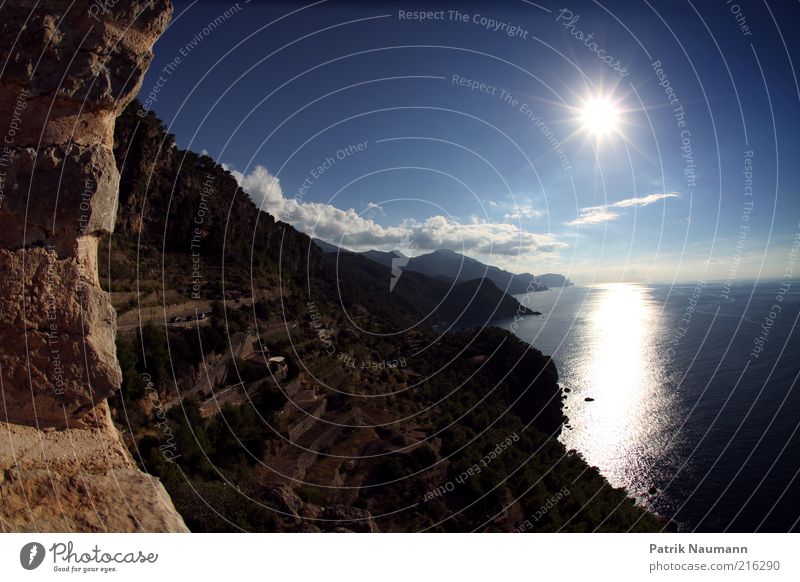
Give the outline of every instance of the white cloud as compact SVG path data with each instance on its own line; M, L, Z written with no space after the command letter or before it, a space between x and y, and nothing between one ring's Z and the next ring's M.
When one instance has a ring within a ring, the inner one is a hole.
M505 220L519 220L537 218L543 215L541 211L529 205L516 205L511 212L506 213L504 217Z
M618 213L606 210L606 207L602 206L596 207L588 207L580 210L580 216L574 220L566 223L569 226L575 226L579 225L603 223L609 221L617 219L619 215Z
M279 181L262 166L256 166L248 175L232 170L232 174L258 207L310 235L355 250L367 250L373 248L391 248L412 240L414 248L424 252L445 248L470 254L535 255L537 259L553 255L566 246L550 235L535 234L521 229L513 224L480 221L474 218L467 224L442 216L432 216L421 222L408 219L395 226L383 226L352 208L343 210L328 204L285 198ZM379 207L371 203L368 208Z
M622 200L612 204L609 206L619 208L637 206L646 206L667 198L678 198L680 194L673 192L669 192L665 193L655 193L642 197L638 197Z
M678 198L679 194L672 192L665 193L656 193L640 197L625 199L606 205L581 208L579 216L575 219L566 223L569 226L573 226L589 224L597 224L618 219L622 215L609 209L612 208L624 208L640 206L646 206L668 198Z
M411 231L411 237L417 246L429 250L448 248L458 251L462 249L469 253L511 255L534 253L543 254L551 254L566 246L549 235L543 235L527 232L512 224L483 222L479 223L463 224L442 216L433 216L420 223L407 224Z
M287 202L283 194L279 179L271 175L265 167L259 165L254 168L250 174L245 175L239 171L233 170L226 166L226 169L229 169L244 191L248 193L253 201L259 208L272 214L279 215L284 212Z

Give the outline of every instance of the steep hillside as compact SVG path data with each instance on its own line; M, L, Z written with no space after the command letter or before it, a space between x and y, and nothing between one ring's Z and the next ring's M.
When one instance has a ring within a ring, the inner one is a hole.
M544 285L539 284L535 279L534 275L528 273L514 274L499 268L487 265L476 260L450 250L439 250L412 258L405 269L433 276L442 276L462 281L480 278L486 278L492 281L501 289L510 294L519 294L547 289Z
M162 123L152 112L140 116L141 105L135 101L123 113L117 122L114 153L121 173L119 209L112 244L112 266L120 267L111 276L118 283L135 278L160 280L163 273L169 280L169 286L188 289L194 283L199 283L200 291L215 292L222 286L221 270L224 263L226 288L247 291L251 288L251 274L265 284L278 285L278 273L283 269L284 287L288 289L304 280L304 268L314 271L320 267L321 253L308 237L268 214L260 212L228 171L208 157L178 148ZM139 252L139 274L120 264L131 257L130 252ZM114 243L126 254L115 264ZM162 269L162 259L167 268Z
M323 278L315 282L325 289L326 296L333 298L349 309L363 309L375 318L391 321L403 315L405 325L421 324L426 327L437 325L457 324L463 326L487 324L493 320L521 315L529 315L533 313L486 278L458 283L438 278L433 278L414 272L403 272L394 277L391 268L359 254L341 253L337 255L329 254L324 259L329 271L335 273L335 279ZM335 288L331 283L337 281Z
M428 326L459 320L464 325L530 313L500 289L487 286L467 297L463 287L454 294L439 280L419 274L406 277L390 294L391 268L363 262L363 258L349 252L331 256L336 247L327 245L328 257L310 238L265 212L260 212L228 171L208 157L177 148L173 138L153 113L141 114L140 104L133 102L118 119L114 153L121 172L120 201L115 233L104 251L109 253L102 277L112 290L131 290L148 282L156 289L164 276L166 288L181 291L185 297L221 298L224 291L249 295L258 289L280 295L330 301L354 309L364 309L376 316L388 309L392 312L390 319L400 318L407 322L425 321ZM482 269L472 269L476 277L482 277Z

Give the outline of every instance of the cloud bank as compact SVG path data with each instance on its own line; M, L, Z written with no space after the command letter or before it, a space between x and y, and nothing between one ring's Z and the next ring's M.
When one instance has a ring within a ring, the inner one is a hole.
M476 220L466 223L440 215L432 216L422 221L407 219L395 226L384 226L352 208L343 210L329 204L285 198L278 179L262 166L257 166L247 174L228 168L244 190L259 208L292 225L309 235L358 251L376 248L393 248L411 240L415 248L422 252L445 248L470 254L514 256L519 255L534 255L537 259L552 258L565 245L551 236L528 232L512 224ZM370 203L366 210L376 209L377 205ZM525 209L532 214L534 209Z

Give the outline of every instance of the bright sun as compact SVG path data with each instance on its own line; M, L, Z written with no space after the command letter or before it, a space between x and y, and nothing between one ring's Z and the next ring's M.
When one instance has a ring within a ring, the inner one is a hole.
M605 136L615 131L618 131L619 119L619 111L611 101L604 97L595 97L586 101L580 110L579 115L585 129L597 137Z

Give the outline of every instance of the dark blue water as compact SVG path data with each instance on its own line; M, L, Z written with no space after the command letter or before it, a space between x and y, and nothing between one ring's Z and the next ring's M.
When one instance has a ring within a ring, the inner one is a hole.
M543 315L523 318L514 333L556 359L562 386L569 391L565 403L570 422L561 439L603 472L614 485L626 487L642 503L679 523L682 529L702 531L797 531L800 514L800 392L797 382L800 368L800 340L796 331L800 309L800 282L788 287L779 281L735 285L726 290L721 283L670 286L622 284L559 289L533 294L531 306ZM501 325L511 330L511 321Z

